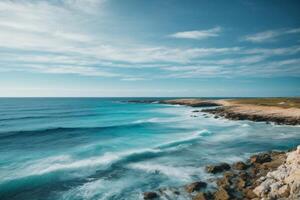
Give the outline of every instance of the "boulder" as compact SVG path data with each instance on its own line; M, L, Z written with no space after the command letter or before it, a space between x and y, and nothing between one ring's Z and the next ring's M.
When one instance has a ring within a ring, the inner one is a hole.
M244 162L240 161L238 162L237 162L233 164L233 168L237 170L244 170L248 168L248 164L247 166Z
M207 183L200 181L196 181L198 182L194 182L190 184L185 186L185 190L190 193L194 192L195 191L199 191L201 189L206 187L207 185Z
M253 164L260 164L272 161L271 157L269 153L263 153L261 154L255 155L250 157L250 162Z
M229 194L224 188L220 187L214 194L214 199L217 200L228 200L230 199L230 195Z
M144 192L143 195L145 200L153 199L158 198L158 194L155 192Z
M231 168L229 164L225 163L221 163L217 165L210 165L206 167L206 171L209 173L213 173L214 174L229 170Z

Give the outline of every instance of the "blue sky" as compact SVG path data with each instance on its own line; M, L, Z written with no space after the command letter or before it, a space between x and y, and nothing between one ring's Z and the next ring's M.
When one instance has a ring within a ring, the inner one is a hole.
M229 96L300 96L300 2L288 0L258 1L242 0L222 1L184 0L27 0L1 0L0 5L0 96L97 96L101 97L114 96Z

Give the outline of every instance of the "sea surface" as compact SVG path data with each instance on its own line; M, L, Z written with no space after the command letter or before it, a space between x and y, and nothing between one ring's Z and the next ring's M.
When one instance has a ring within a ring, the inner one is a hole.
M142 199L142 192L151 191L161 188L177 188L193 181L209 179L210 175L206 174L204 170L205 165L220 162L232 162L245 159L253 153L270 150L286 150L300 144L300 127L284 126L246 121L232 121L224 119L216 119L211 115L200 112L191 112L197 108L173 105L157 104L125 103L127 99L93 98L1 98L0 103L0 200L95 200L101 199L105 200ZM188 199L188 196L182 195L180 199ZM176 199L170 191L170 199Z

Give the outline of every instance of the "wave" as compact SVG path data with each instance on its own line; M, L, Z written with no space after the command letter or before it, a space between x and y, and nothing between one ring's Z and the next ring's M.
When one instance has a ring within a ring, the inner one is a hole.
M57 156L35 161L34 163L30 163L22 166L22 170L16 170L21 172L19 174L15 172L12 178L8 173L8 177L3 177L1 182L6 181L12 181L20 179L43 176L44 175L55 173L63 171L65 172L69 171L72 172L72 171L84 168L87 173L93 173L97 170L102 169L107 169L125 165L129 163L133 163L138 162L165 155L170 153L176 151L180 150L181 144L185 144L197 139L203 134L207 133L207 130L203 130L187 138L183 138L148 149L133 150L124 152L114 152L106 153L101 156L96 156L84 159L78 160L69 155ZM54 130L65 130L65 128L58 128ZM82 175L87 175L83 173Z
M55 134L75 132L80 131L80 132L85 131L90 131L92 132L105 130L110 129L129 128L134 128L140 126L145 126L148 124L153 124L150 122L140 122L142 123L131 122L133 123L114 125L109 126L89 127L58 127L41 129L33 130L10 131L8 132L0 132L0 139L15 137L29 136L33 136L49 134Z
M176 146L178 146L184 144L190 143L197 140L202 137L205 136L209 135L212 133L206 129L204 129L200 131L192 134L189 136L185 136L187 137L182 138L169 142L166 143L158 146L156 147L161 149L170 148Z
M180 120L173 117L171 118L155 118L143 119L134 121L133 123L162 123L175 122Z
M190 167L186 166L184 167L165 165L155 163L147 162L145 163L137 163L129 164L128 167L133 169L140 170L147 172L147 173L162 174L168 177L168 178L175 179L184 182L192 181L195 174L200 175L204 175L204 171L202 168L196 167Z
M16 117L2 118L1 117L0 122L12 121L23 120L40 119L45 119L49 118L50 119L54 119L59 117L60 118L67 118L72 117L70 118L79 117L83 117L98 116L98 114L92 114L86 113L88 114L80 114L64 115L55 115L51 114L49 115L33 116Z

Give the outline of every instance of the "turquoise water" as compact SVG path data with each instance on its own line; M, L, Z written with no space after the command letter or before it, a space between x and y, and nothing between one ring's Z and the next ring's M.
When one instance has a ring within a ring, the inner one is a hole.
M111 200L130 199L141 199L142 192L157 189L163 187L178 187L195 180L204 180L210 177L202 170L207 163L230 162L246 159L251 153L274 149L282 150L294 147L300 143L300 127L283 126L245 121L231 121L223 119L215 119L210 115L206 116L202 113L192 113L195 108L171 105L126 103L121 101L126 99L76 98L26 98L22 99L2 98L0 102L0 200L68 199L72 200L89 199L107 199Z

